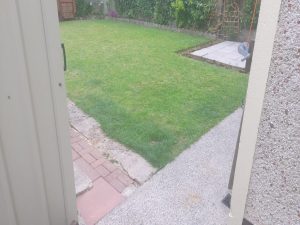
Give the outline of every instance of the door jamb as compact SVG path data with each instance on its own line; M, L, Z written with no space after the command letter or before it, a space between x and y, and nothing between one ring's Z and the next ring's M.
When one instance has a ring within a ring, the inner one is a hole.
M271 60L277 27L281 2L281 0L275 0L269 1L265 0L261 2L260 13L253 56L252 66L250 72L248 89L247 94L242 128L241 133L240 142L233 187L229 220L229 225L241 225L243 220L249 186L251 175L251 171L253 163L253 159L255 152L260 120L263 106L264 98Z

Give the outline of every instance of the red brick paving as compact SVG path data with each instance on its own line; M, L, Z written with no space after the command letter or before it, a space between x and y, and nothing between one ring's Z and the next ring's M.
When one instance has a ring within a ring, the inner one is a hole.
M114 177L112 173L108 175L104 178L104 179L114 187L117 191L121 192L127 187L124 184L115 177Z
M72 160L74 161L80 157L80 156L76 151L72 150Z
M105 161L104 157L103 159L98 159L91 164L93 168L97 168L98 167L105 162Z
M101 165L97 167L96 170L102 177L105 177L109 175L110 173L110 171L106 169L106 168Z
M74 129L72 127L70 131L72 150L72 157L74 162L93 182L93 187L89 190L77 196L77 207L81 216L82 216L87 225L93 225L97 222L110 211L118 205L124 200L122 192L125 188L133 184L134 182L127 174L103 156L100 151L93 147L86 138Z
M91 190L87 192L82 195L78 196L77 201L77 207L86 224L89 225L93 225L97 223L101 217L105 215L123 201L124 197L107 183L103 178L99 178L98 180L94 182L94 186Z

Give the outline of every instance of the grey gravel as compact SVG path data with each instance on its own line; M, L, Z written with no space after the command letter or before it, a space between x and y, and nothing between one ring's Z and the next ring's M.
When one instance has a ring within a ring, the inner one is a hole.
M229 211L221 202L224 197L228 192L227 187L234 152L242 113L242 109L238 109L189 148L185 151L174 161L161 170L142 186L121 205L115 209L98 223L98 225L202 225L225 225L228 217Z
M247 198L245 214L248 220L254 224L275 225L300 225L300 78L299 74L300 70L300 0L290 0L288 1L282 1L273 50L269 71L260 123L251 175L250 183Z

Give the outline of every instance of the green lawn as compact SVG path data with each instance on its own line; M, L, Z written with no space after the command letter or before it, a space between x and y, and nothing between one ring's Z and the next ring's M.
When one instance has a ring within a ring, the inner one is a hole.
M184 57L176 53L177 51L198 45L208 43L207 38L149 28L126 23L102 20L93 20L91 21L73 21L61 23L62 38L67 50L68 62L68 70L66 77L68 95L80 108L99 122L107 135L134 150L156 167L162 167L173 159L192 143L196 141L211 128L241 105L245 95L247 83L247 76L234 71Z

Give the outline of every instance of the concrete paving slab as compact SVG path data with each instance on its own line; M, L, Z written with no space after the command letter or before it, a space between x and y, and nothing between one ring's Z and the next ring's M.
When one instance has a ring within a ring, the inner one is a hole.
M155 175L122 204L101 220L97 225L177 225L181 224L188 225L226 225L229 211L221 202L227 193L227 187L237 138L242 114L242 110L238 109L189 148L177 157L176 160L169 164Z
M226 47L234 44L234 42L228 41L224 41L226 42L222 42L205 48L203 48L199 50L193 52L192 54L198 56L204 56L208 54L212 53L216 51L218 51Z
M240 42L237 42L225 41L212 46L195 51L191 53L192 55L202 57L206 59L212 60L215 61L228 65L244 69L246 65L246 61L242 62L243 56L238 53L238 47L240 44Z
M78 195L82 193L91 188L92 188L93 185L91 179L77 167L78 166L74 163L73 165L74 171L75 187L76 191L76 195Z

